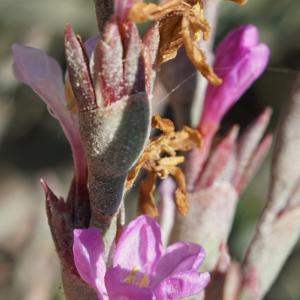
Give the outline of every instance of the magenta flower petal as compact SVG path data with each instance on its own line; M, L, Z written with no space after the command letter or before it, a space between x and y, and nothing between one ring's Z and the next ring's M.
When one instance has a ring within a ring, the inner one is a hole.
M181 299L199 293L205 288L210 279L209 273L199 273L199 268L204 259L204 251L202 247L192 243L178 243L168 248L163 257L161 254L161 239L159 225L155 220L147 216L141 216L129 223L122 233L115 250L112 254L112 263L106 268L103 258L104 247L99 229L92 229L74 230L74 244L73 249L75 264L78 271L83 280L97 290L99 299L124 299L136 300L140 299L151 300L157 299L168 300Z
M195 271L187 271L185 272L179 273L172 276L168 277L164 280L156 287L155 292L156 299L163 300L168 300L173 299L171 300L183 299L186 297L198 294L206 287L210 280L210 276L209 273L199 273Z
M259 44L258 31L253 25L243 26L235 30L228 35L216 50L216 55L214 67L219 77L223 79L223 84L217 87L209 85L207 89L202 117L200 127L204 127L208 124L219 124L224 115L241 96L260 75L266 67L269 57L270 52L267 46L263 44Z
M118 267L110 268L107 272L105 276L105 282L109 299L120 299L141 300L139 299L148 300L153 300L153 294L152 290L148 287L140 287L138 282L131 284L126 283L126 279L130 275L130 271L125 270Z
M101 231L96 228L90 228L88 229L75 229L73 233L74 238L73 247L74 262L78 272L83 280L90 286L94 288L101 297L106 295L106 289L104 283L104 278L106 270L106 267L103 256L104 254L104 244L102 238Z
M228 59L232 59L232 55L223 55L228 52L233 53L237 51L237 49L245 48L245 49L257 46L259 43L259 34L258 30L255 26L250 24L251 25L247 25L241 26L231 31L223 40L218 46L216 50L215 58L216 64L225 66L226 64L232 62Z
M155 278L153 282L153 287L161 281L168 277L172 277L173 275L188 271L198 271L198 270L205 258L204 249L200 246L196 244L192 243L183 242L179 242L168 247L166 251L161 258L158 264Z
M131 222L128 225L123 231L116 247L113 259L113 266L119 266L124 269L131 270L138 267L144 274L152 274L154 271L162 252L162 247L161 234L159 226L155 220L147 216L142 215Z

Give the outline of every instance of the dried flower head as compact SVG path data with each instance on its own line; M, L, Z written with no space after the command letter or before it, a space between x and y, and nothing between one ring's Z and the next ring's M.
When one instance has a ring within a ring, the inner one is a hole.
M166 179L170 175L176 179L178 187L175 193L175 203L178 210L182 215L188 214L189 204L186 189L185 177L178 165L184 162L184 157L180 155L177 155L177 151L188 151L202 145L202 139L199 131L185 126L181 131L176 132L172 121L168 119L162 119L159 115L155 115L152 120L152 127L163 131L161 136L152 138L136 165L127 177L126 189L130 189L142 168L148 172L148 173L145 179L140 183L140 188L139 211L154 216L158 215L154 194L156 186L156 178Z
M150 20L159 21L160 29L160 45L157 60L157 65L159 66L163 63L172 59L177 56L177 52L182 45L184 45L188 56L202 74L212 83L218 85L222 82L216 75L211 67L207 64L205 54L195 43L201 39L207 40L210 32L210 27L207 20L204 18L202 1L195 0L186 1L180 0L170 0L164 4L158 5L151 3L136 3L131 9L129 13L129 19L138 22L142 22Z
M130 10L128 16L129 19L136 22L155 21L159 21L160 29L160 43L157 61L157 66L176 57L179 48L184 45L187 54L189 58L195 66L209 82L215 85L219 85L223 82L215 73L211 66L208 65L204 51L199 48L197 43L201 40L208 40L210 32L210 26L207 20L204 16L204 6L202 0L170 0L160 5L149 3L136 3ZM239 4L244 4L247 0L231 0Z

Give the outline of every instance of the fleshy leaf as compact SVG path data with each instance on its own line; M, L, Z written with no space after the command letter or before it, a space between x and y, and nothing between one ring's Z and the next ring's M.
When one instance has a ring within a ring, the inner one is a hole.
M104 103L99 103L99 105L108 105L120 99L123 94L123 47L118 25L114 22L108 22L105 28L103 35L103 40L99 41L96 47L94 57L95 63L94 67L95 85L96 93L97 95L101 93L103 97ZM99 97L97 97L98 103L99 101Z
M206 188L214 184L216 180L220 177L230 161L230 160L233 155L235 148L235 144L239 129L236 125L223 140L219 144L213 153L208 162L202 174L201 174L199 183L196 184L195 189L197 190L201 188Z
M68 69L70 80L77 104L79 111L85 111L97 109L97 105L90 72L89 67L88 59L83 46L80 39L76 36L71 26L67 25L65 31L65 53Z

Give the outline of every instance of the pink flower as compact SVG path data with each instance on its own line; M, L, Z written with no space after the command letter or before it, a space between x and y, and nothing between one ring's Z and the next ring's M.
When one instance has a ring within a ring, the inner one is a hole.
M214 68L218 76L223 79L223 85L217 86L209 85L206 92L204 107L201 120L199 126L201 130L205 131L210 127L218 127L221 120L225 114L251 85L262 73L266 67L269 57L269 50L266 45L259 43L259 36L258 29L252 25L245 25L236 29L229 34L225 38L217 48L216 53Z
M266 67L269 59L270 52L267 46L259 43L259 33L257 28L252 25L246 25L238 28L229 33L217 48L214 67L219 77L223 79L223 84L217 87L209 85L207 89L202 116L199 126L204 135L205 139L204 148L199 151L200 160L199 167L201 167L207 157L210 150L212 140L216 132L223 117L230 108L239 100L241 96L262 73ZM249 173L242 175L245 170L245 164L248 167L253 165L253 170L257 168L262 159L269 149L271 142L269 135L259 148L259 143L270 118L271 112L268 108L262 115L244 135L247 138L241 138L239 143L236 142L238 132L236 128L221 142L214 152L206 166L206 170L202 170L201 178L201 184L208 186L212 184L218 175L222 173L231 157L233 152L237 151L235 158L235 163L236 173L233 177L236 184L237 190L240 191L245 187L245 182L249 182L244 177L250 177ZM240 153L247 153L246 158Z
M221 120L230 108L239 100L242 95L262 73L266 67L269 59L270 51L266 45L259 43L259 33L257 28L252 25L246 25L238 28L229 33L216 49L214 68L217 74L224 82L219 86L208 85L205 96L203 109L201 119L198 126L204 137L204 144L203 148L193 152L193 160L197 160L196 167L191 166L190 175L190 185L193 185L197 179L210 150L213 138L219 127Z
M75 265L81 277L86 283L97 291L99 299L157 299L161 300L168 299L181 299L201 292L207 285L210 279L209 273L199 273L199 269L204 259L204 251L202 247L196 244L180 242L168 247L165 252L162 249L161 234L159 226L155 220L146 216L140 216L128 224L123 231L111 256L111 262L106 266L104 259L104 246L100 230L95 228L83 229L78 229L74 230L74 239L73 250Z
M31 87L34 92L41 97L44 103L48 106L51 113L58 121L63 129L64 133L70 144L73 156L76 177L78 182L85 183L86 179L86 161L84 156L84 152L80 137L78 120L78 116L76 113L72 113L68 108L68 96L65 92L64 76L60 66L56 60L45 53L41 50L16 44L12 45L14 63L13 67L16 78ZM87 53L90 55L97 39L94 37L87 41L85 45Z

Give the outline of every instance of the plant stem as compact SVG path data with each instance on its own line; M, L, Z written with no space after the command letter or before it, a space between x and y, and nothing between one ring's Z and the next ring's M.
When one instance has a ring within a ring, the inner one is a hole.
M97 19L98 28L100 33L102 34L104 27L104 26L106 22L113 13L114 6L113 4L113 0L94 0L95 2L96 13Z

